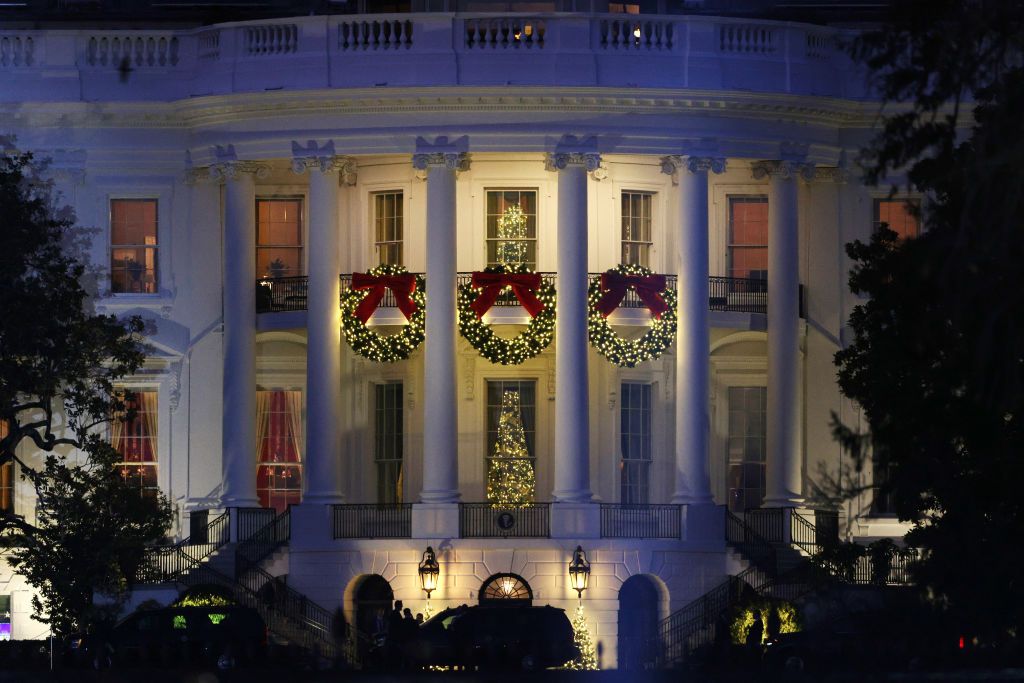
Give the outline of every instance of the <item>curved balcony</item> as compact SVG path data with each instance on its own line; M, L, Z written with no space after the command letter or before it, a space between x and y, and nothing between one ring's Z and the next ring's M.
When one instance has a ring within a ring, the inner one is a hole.
M0 90L0 101L173 101L211 95L367 87L378 91L399 88L470 86L502 88L494 96L508 95L508 86L556 86L563 88L689 89L706 98L708 91L793 94L855 99L864 97L863 79L852 77L850 60L835 46L840 35L835 29L807 24L691 15L672 16L568 13L516 14L419 13L415 14L316 16L222 24L193 29L114 30L110 29L44 30L0 29L0 41L5 45L0 64L6 87Z

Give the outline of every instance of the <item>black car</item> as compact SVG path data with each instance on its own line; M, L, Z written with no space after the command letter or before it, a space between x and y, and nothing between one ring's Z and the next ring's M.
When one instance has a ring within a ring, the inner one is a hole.
M107 633L84 637L79 646L84 652L78 659L94 666L155 663L166 666L175 664L204 663L226 667L258 661L266 655L267 629L260 615L254 609L238 606L214 607L171 607L136 612L122 620Z
M482 606L448 608L421 625L414 637L401 645L401 653L415 666L462 666L488 668L536 669L561 665L578 656L579 652L574 642L572 626L562 609L552 607Z

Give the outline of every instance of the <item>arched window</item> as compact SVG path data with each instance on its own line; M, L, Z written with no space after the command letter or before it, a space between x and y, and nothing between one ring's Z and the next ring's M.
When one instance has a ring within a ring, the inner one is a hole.
M511 600L517 605L528 605L532 604L533 595L530 587L524 579L516 574L506 573L494 574L484 582L480 592L480 604L509 604Z

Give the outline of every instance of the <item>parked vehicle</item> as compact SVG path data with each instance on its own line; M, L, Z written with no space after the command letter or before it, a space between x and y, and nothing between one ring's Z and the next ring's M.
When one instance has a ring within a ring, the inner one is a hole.
M415 666L437 665L519 669L530 670L561 665L579 655L574 642L572 626L563 610L549 606L537 607L505 606L463 606L444 610L420 626L415 636L401 645L402 654Z
M71 644L78 650L77 661L96 667L142 663L155 663L165 666L200 662L224 668L263 660L267 647L267 629L261 617L254 609L238 606L214 607L171 607L137 612L125 618L107 633L87 636Z

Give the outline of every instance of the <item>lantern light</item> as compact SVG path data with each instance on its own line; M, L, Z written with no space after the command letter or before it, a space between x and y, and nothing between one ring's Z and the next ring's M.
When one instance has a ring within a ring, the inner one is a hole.
M591 567L581 546L577 546L568 568L571 587L576 590L580 599L582 599L582 592L587 588Z
M422 559L418 567L418 572L422 589L427 595L428 602L429 601L431 592L437 588L439 573L440 572L439 565L432 547L428 546L423 554Z

